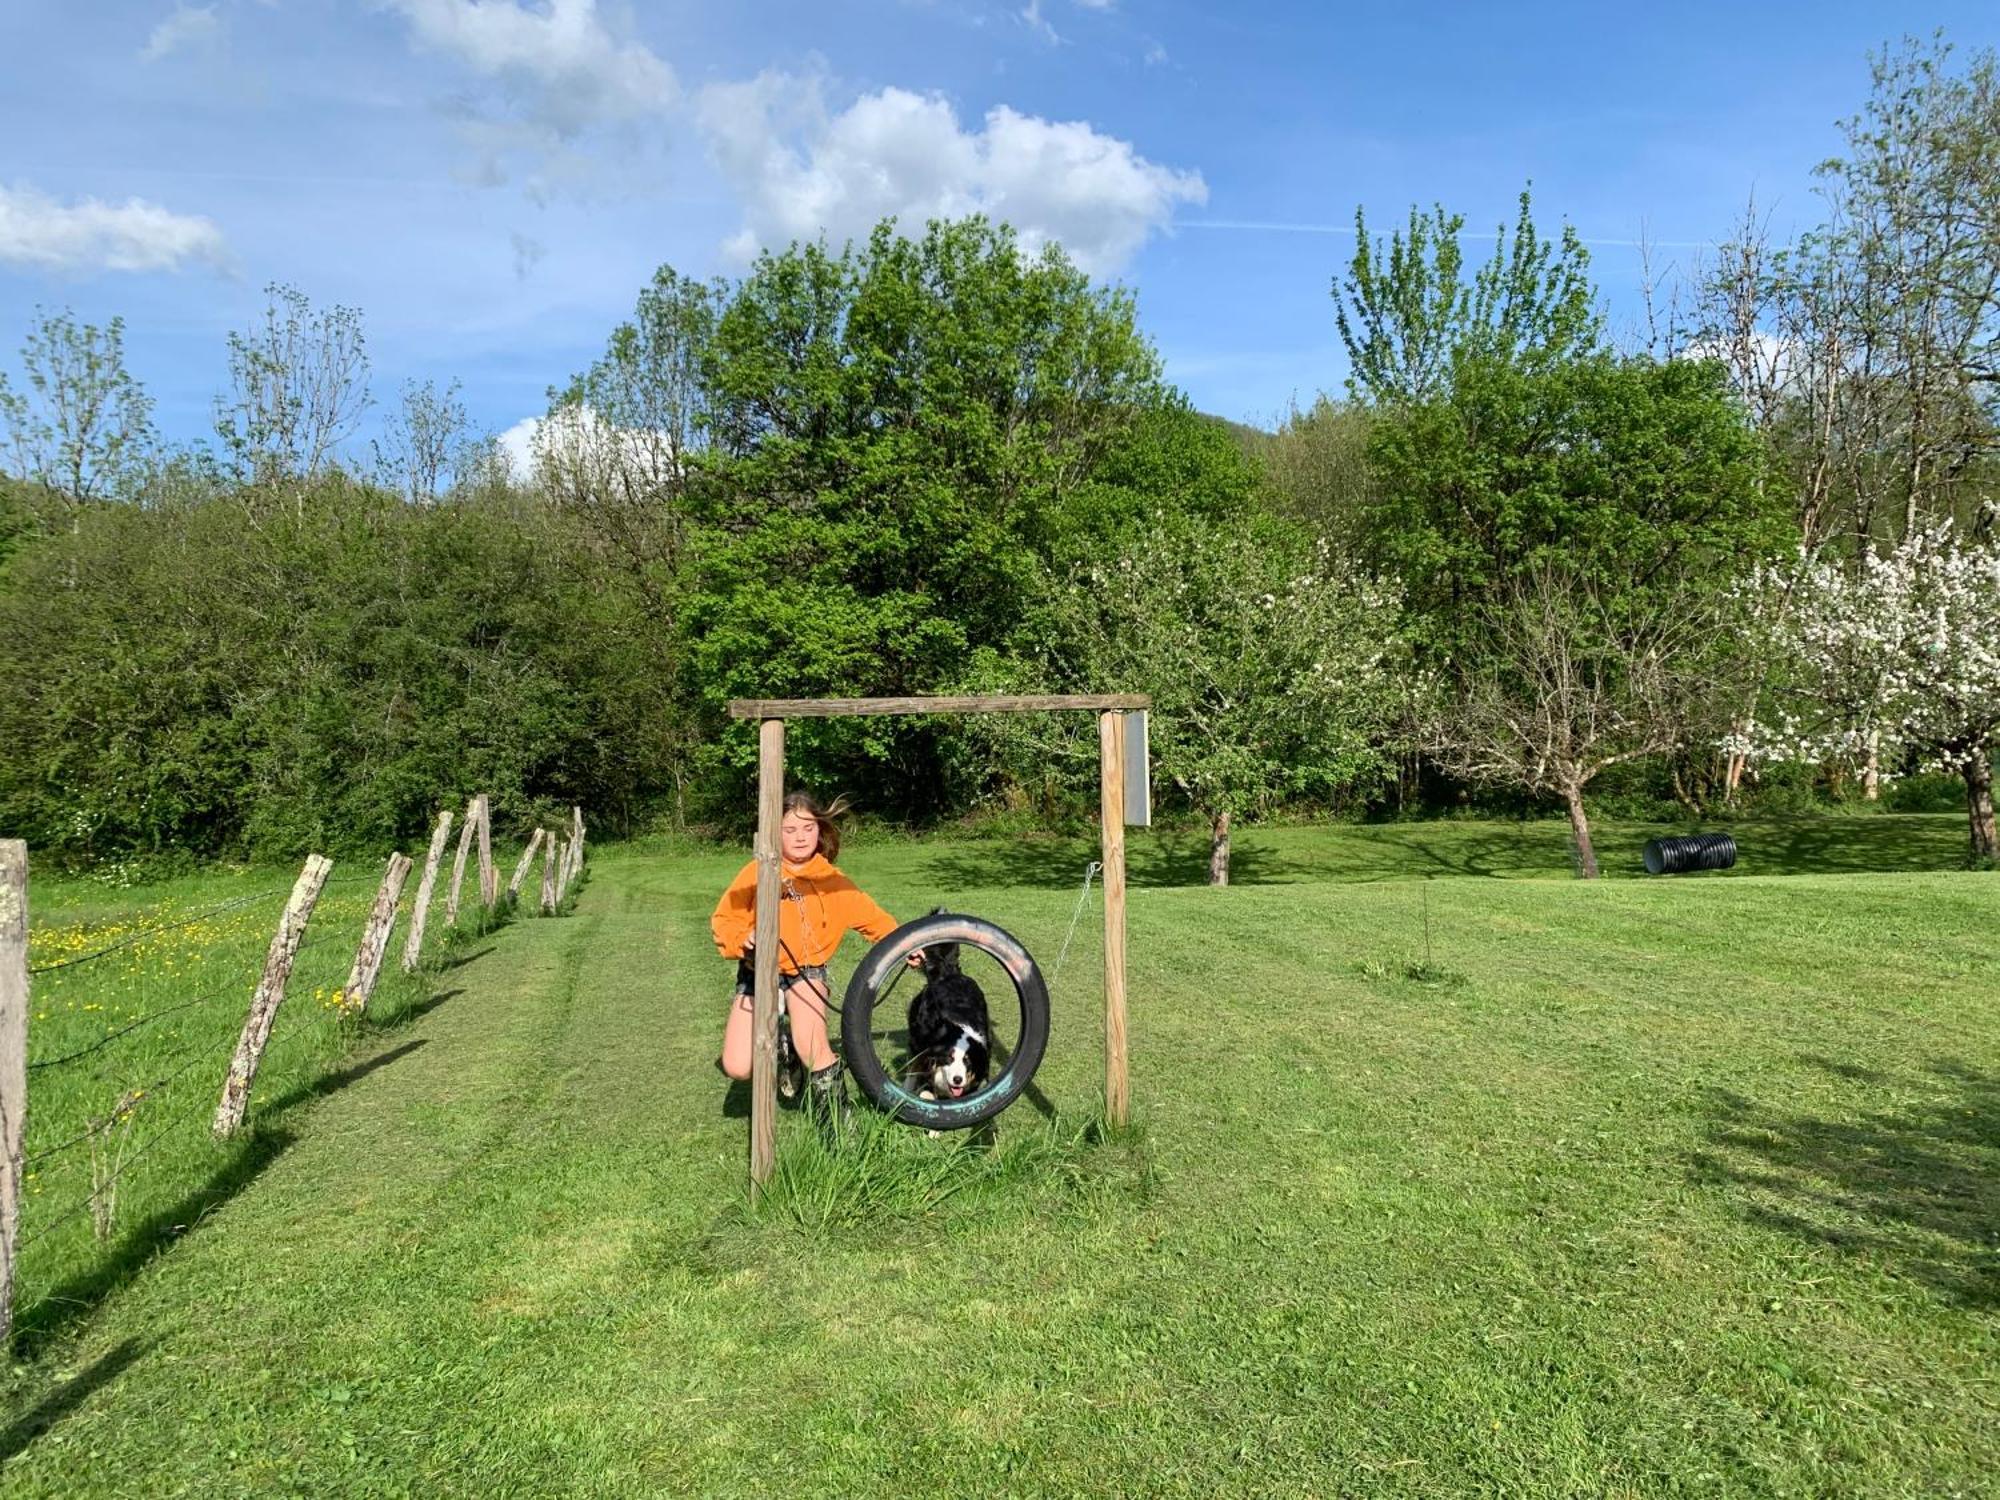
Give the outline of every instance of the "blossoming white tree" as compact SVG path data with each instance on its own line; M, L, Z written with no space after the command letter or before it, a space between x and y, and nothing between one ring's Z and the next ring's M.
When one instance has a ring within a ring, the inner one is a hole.
M1763 759L1817 761L1879 749L1884 756L1913 754L1928 767L1960 773L1966 784L1971 856L1976 863L2000 857L1992 789L1992 753L2000 731L2000 544L1960 545L1947 524L1912 532L1894 551L1864 557L1858 569L1813 556L1756 575L1762 632L1782 674L1770 716L1751 724L1733 745Z

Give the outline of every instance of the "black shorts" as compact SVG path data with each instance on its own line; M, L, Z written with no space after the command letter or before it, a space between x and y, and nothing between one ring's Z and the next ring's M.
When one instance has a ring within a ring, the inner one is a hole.
M813 980L821 992L830 994L828 971L825 965L813 965L796 974L780 972L779 979L781 993L787 993L804 980ZM739 964L735 993L739 996L750 996L754 994L754 970L749 960L741 960Z

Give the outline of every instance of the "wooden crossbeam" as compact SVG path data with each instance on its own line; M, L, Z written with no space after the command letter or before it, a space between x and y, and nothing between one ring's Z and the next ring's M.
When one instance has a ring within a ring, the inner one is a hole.
M729 713L733 718L762 720L791 718L1083 710L1099 711L1149 709L1150 697L1142 694L1102 695L992 695L822 699L730 700Z

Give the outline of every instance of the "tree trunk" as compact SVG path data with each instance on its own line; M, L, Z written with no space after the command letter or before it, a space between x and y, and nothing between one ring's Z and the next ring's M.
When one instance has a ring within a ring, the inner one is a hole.
M1872 728L1868 733L1866 754L1863 772L1863 790L1864 800L1871 803L1879 801L1880 785L1880 731Z
M1230 841L1231 813L1225 809L1214 817L1212 825L1212 838L1209 865L1209 883L1212 887L1229 885Z
M2000 837L1996 837L1996 817L1993 796L1993 775L1991 758L1984 747L1978 747L1968 756L1962 769L1966 785L1972 859L1976 862L1993 862L2000 859Z
M1579 861L1579 874L1582 879L1597 879L1600 873L1579 788L1565 792L1568 813Z

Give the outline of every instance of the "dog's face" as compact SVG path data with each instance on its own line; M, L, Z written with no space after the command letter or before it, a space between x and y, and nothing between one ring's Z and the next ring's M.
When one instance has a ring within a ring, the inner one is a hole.
M961 974L959 955L960 944L954 943L942 943L928 946L920 950L924 972L927 979L935 979Z
M938 1094L955 1099L985 1085L989 1065L988 1040L977 1028L961 1023L949 1048L939 1055L931 1070L931 1083Z

